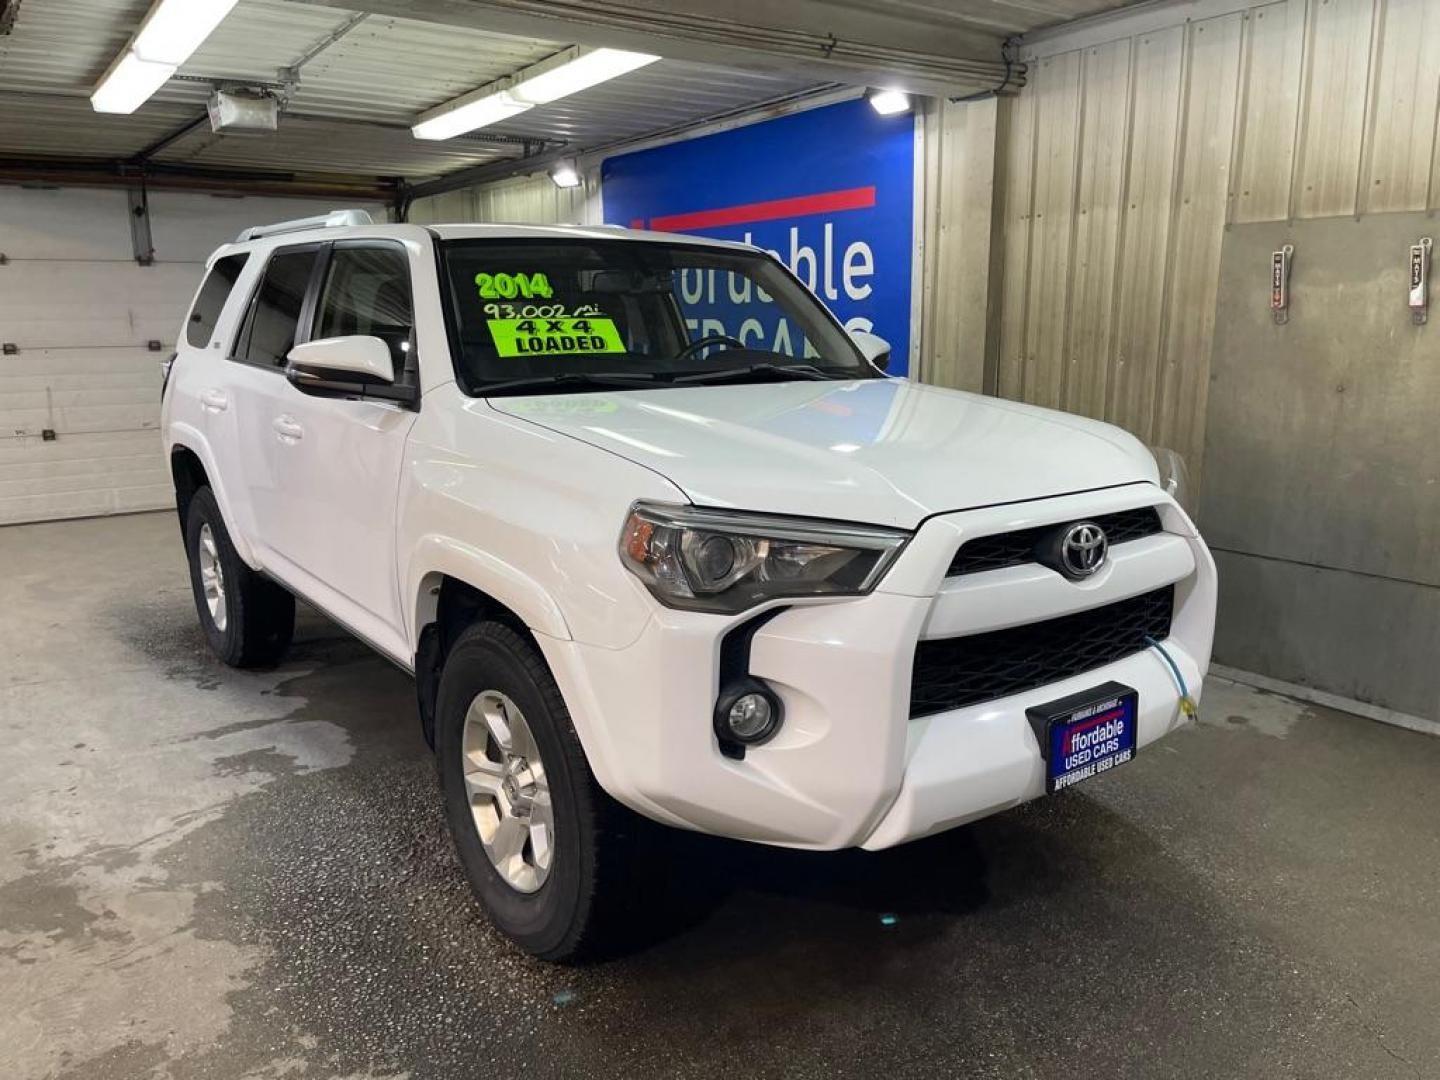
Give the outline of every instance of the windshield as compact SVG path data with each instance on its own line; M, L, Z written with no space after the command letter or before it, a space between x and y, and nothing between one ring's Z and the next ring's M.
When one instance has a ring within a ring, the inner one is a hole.
M445 288L459 383L475 397L511 393L581 392L597 389L792 379L847 379L879 377L829 312L777 262L765 255L692 245L620 240L455 240L441 242Z

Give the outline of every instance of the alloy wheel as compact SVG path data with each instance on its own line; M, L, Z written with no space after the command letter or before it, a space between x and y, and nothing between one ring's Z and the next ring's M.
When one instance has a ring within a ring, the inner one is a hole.
M554 862L554 815L545 769L538 746L522 711L510 697L496 690L486 690L475 696L466 713L462 742L464 780L472 815L487 857L506 883L520 893L533 893L543 885Z

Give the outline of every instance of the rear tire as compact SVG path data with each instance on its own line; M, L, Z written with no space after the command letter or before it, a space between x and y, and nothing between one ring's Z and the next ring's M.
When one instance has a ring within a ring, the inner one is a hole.
M496 927L532 955L552 962L591 956L612 944L633 840L634 817L603 793L591 772L557 684L534 645L511 627L495 622L480 622L465 629L449 649L440 678L436 715L437 752L447 817L459 858L473 891Z
M210 487L200 487L193 496L188 509L185 536L193 593L200 622L213 652L228 665L243 668L274 665L282 658L292 641L295 616L295 599L288 591L246 566L236 553Z

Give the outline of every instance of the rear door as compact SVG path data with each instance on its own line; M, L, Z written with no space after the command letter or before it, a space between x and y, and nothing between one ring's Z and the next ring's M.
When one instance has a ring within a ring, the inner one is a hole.
M297 587L285 572L283 552L279 536L287 503L284 454L275 422L285 394L292 392L283 373L291 347L306 340L313 279L318 271L322 244L276 248L270 255L249 298L247 310L235 338L220 388L210 401L210 428L231 509L232 525L241 529L264 568Z

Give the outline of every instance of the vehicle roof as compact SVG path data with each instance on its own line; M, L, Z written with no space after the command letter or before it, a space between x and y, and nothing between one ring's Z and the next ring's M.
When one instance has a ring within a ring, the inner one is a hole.
M497 240L520 239L595 240L679 243L750 252L758 250L754 245L699 236L635 229L606 225L541 225L498 223L428 223L422 226L411 224L382 224L334 227L317 227L270 235L225 245L216 255L231 251L248 251L260 247L274 247L328 240L375 238L415 239L418 229L425 229L442 240L463 239L488 239Z

